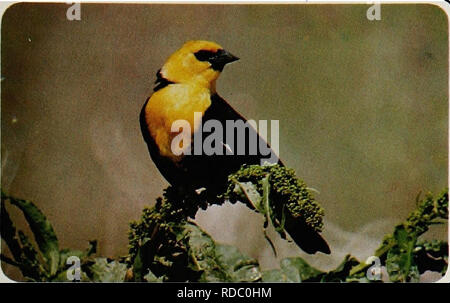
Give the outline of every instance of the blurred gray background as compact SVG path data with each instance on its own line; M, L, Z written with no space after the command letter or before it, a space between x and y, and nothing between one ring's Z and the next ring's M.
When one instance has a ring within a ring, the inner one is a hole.
M368 21L366 12L370 5L159 5L81 4L81 21L67 21L66 16L67 4L16 4L8 9L2 19L1 36L1 128L2 188L9 194L34 201L53 223L62 247L85 249L91 239L99 240L99 255L114 257L127 254L128 223L139 218L142 208L153 203L167 185L151 160L141 135L138 118L141 107L152 91L155 74L169 55L189 39L205 39L214 41L242 59L226 67L217 85L219 94L249 119L280 120L280 155L287 166L292 167L309 186L319 191L316 197L326 211L323 235L331 245L332 254L309 256L271 231L270 235L280 254L276 259L262 233L262 217L239 204L214 207L198 213L196 221L218 241L238 246L246 254L259 259L263 269L276 268L279 259L290 256L301 256L322 269L334 268L348 252L364 260L377 248L384 234L389 232L414 209L416 195L430 191L437 193L447 186L448 132L448 23L446 13L434 5L381 5L381 21ZM447 226L433 228L428 237L447 238ZM8 207L20 228L25 226L24 220L15 209ZM5 273L16 280L21 275L3 263Z

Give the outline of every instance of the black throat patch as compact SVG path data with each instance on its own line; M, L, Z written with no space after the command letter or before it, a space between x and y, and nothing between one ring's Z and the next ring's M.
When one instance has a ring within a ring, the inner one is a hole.
M154 93L155 92L169 85L170 84L174 84L174 82L168 80L163 77L161 73L161 69L159 69L156 74L157 78L157 79L155 82L156 86L153 89Z

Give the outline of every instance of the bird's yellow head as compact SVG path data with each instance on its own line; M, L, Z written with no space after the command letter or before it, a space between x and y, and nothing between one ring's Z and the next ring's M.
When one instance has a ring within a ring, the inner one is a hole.
M160 70L161 76L171 82L178 83L192 83L214 89L215 81L219 76L225 65L239 59L225 50L219 44L209 41L196 40L186 42L182 47L170 56Z

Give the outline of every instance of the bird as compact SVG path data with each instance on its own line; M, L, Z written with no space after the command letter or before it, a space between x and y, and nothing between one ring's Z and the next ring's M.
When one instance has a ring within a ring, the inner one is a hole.
M203 40L191 40L183 44L181 48L171 54L156 74L156 79L152 94L146 100L140 113L140 121L141 131L148 148L150 156L163 177L174 187L184 191L206 190L208 198L214 198L217 193L224 193L229 175L235 172L243 165L261 164L262 159L267 158L267 153L263 154L261 144L273 152L268 144L253 127L245 127L246 140L242 142L238 140L237 130L223 127L222 141L213 147L221 152L211 154L199 153L196 149L195 136L202 132L202 141L213 132L211 127L205 131L206 123L211 120L219 121L224 126L228 121L244 123L248 121L216 92L216 82L225 66L240 59L215 42ZM302 222L298 222L288 216L286 220L286 229L293 240L304 251L311 254L318 252L330 253L329 246L320 234ZM176 121L185 121L190 129L186 137L191 140L178 145L178 152L174 151L172 143L175 137L180 135L180 131L173 131L173 126ZM254 141L250 142L251 135L256 137L258 146L256 153L249 152ZM243 144L245 153L237 153L238 144ZM276 158L279 165L283 165L282 161ZM195 118L195 113L200 116L200 120Z

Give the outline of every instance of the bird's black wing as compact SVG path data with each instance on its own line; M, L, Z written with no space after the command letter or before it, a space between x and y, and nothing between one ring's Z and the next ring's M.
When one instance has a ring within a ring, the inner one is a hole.
M210 132L206 132L204 128L206 123L211 120L218 120L222 126L222 130L219 130L223 135L220 144L221 153L217 154L208 155L204 152L200 155L195 155L195 151L193 145L191 151L191 155L185 155L180 164L189 173L190 179L194 186L207 188L209 190L223 190L229 175L237 171L244 164L261 164L261 160L269 158L270 156L261 152L259 145L263 144L270 149L266 142L257 132L254 128L246 124L245 129L245 140L238 142L238 130L235 128L231 129L227 128L227 122L233 122L240 121L244 123L248 121L236 111L223 99L217 94L211 95L211 105L205 112L202 118L202 124L203 128L202 135L202 142L205 142L206 138L214 132L219 131L214 129ZM250 144L254 144L254 141L250 142L251 137L256 138L257 145L256 153L249 154L250 148ZM244 145L245 154L238 154L237 150L238 145ZM227 139L229 132L235 132L231 141ZM229 154L231 150L232 154Z

